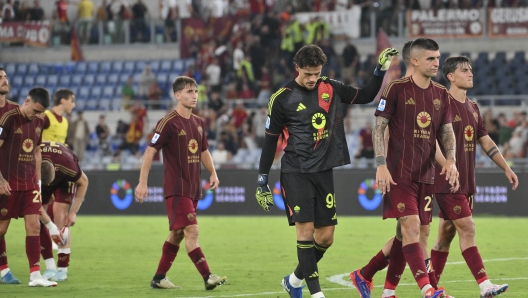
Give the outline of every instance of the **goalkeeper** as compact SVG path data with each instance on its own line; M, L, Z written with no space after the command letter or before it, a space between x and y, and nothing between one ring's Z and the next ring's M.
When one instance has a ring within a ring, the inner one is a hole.
M302 297L302 284L304 279L312 297L325 297L319 285L317 263L332 244L334 231L337 220L333 180L333 168L350 163L350 156L346 142L343 122L344 104L366 104L372 102L381 87L384 75L398 51L393 48L389 48L380 53L379 62L370 81L361 89L345 85L343 83L320 76L322 68L327 63L327 57L317 45L307 45L300 49L294 57L294 64L299 75L271 96L268 106L268 118L266 124L266 135L260 162L256 196L257 201L265 211L269 211L269 206L274 204L268 184L268 174L272 164L279 136L283 136L286 145L281 162L281 175L280 182L285 203L289 225L296 225L298 265L294 272L282 278L282 285L291 297Z

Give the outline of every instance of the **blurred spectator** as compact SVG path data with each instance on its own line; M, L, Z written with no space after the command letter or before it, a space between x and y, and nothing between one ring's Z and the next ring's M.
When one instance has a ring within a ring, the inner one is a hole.
M245 56L241 63L241 68L237 71L237 75L238 81L241 86L244 81L247 85L251 84L252 86L255 79L255 78L253 70L253 66L251 62L251 57L249 56Z
M209 6L208 5L209 13L209 17L218 18L222 17L228 13L228 8L229 4L227 0L208 0L207 2Z
M237 71L240 69L241 65L241 63L244 59L244 53L242 49L243 45L241 41L238 41L234 50L233 51L233 68L236 72Z
M160 14L161 18L164 22L164 28L165 42L173 42L173 35L175 32L175 20L177 16L177 6L176 0L159 0L160 10Z
M192 0L176 0L177 15L179 19L188 18L190 18L192 15L193 10L192 5Z
M217 58L213 58L212 63L207 66L205 72L207 79L207 84L211 91L221 91L222 84L221 79L221 69L219 65L218 64L218 60Z
M242 89L239 93L239 98L244 99L253 99L255 98L255 94L253 90L249 88L248 84L247 83L243 83L242 85Z
M144 135L145 123L147 115L146 109L142 106L140 101L136 101L130 110L132 118L127 131L125 139L125 143L119 149L127 149L133 154L138 153L139 147L139 143L143 136Z
M2 10L2 20L3 22L7 22L14 21L16 17L14 9L11 3L13 1L11 0L7 0L5 4L3 5Z
M498 121L498 140L497 144L500 146L504 146L504 144L508 142L512 136L513 128L508 125L505 115L501 112L497 117L496 121Z
M255 139L256 145L260 148L262 148L264 142L265 134L265 127L268 115L267 114L267 104L260 106L253 119L253 131L255 135Z
M88 43L89 41L91 29L92 24L94 15L94 3L90 0L81 0L78 4L78 30L79 38L81 43Z
M20 1L15 1L14 4L18 6L14 7L15 11L15 20L20 22L24 22L28 20L29 18L29 12L28 3L27 5L26 1L18 2Z
M67 16L68 4L67 0L59 0L54 3L53 16L54 21L53 24L53 32L59 35L62 44L70 44L70 24Z
M357 65L359 60L359 57L357 49L352 43L349 37L346 41L346 45L343 51L342 56L342 72L341 77L344 81L345 78L351 78L355 77Z
M139 86L138 95L143 98L143 99L147 97L148 92L153 82L156 82L156 78L154 74L151 71L150 65L146 65L143 70L139 79Z
M350 6L350 1L348 0L336 0L335 3L335 11L339 11L348 10Z
M239 98L235 83L229 83L227 86L226 95L226 99L237 99Z
M225 113L227 111L227 107L224 103L220 96L220 93L216 91L212 91L214 92L211 92L208 104L208 107L215 112L217 118L221 115Z
M484 114L483 118L483 122L486 129L490 138L497 144L499 144L499 134L498 132L500 125L497 120L493 118L493 113L491 110L487 110Z
M192 38L189 48L190 57L194 59L195 61L198 57L198 53L199 53L202 46L202 44L200 36L196 34Z
M519 126L513 131L511 139L506 143L504 145L504 157L507 158L522 158L524 155L523 148L524 150L524 143L522 137L522 132L523 128Z
M265 105L268 103L269 99L272 94L271 88L272 82L272 78L268 68L264 65L262 68L262 73L261 78L258 83L260 89L259 93L257 97L257 103L260 105Z
M131 102L134 97L135 97L135 93L133 87L133 77L129 76L127 80L125 85L122 87L121 92L121 96L122 102L121 100L122 107L125 111L126 110L131 106Z
M123 26L124 20L130 18L129 5L126 0L112 0L112 2L107 6L106 10L108 21L108 32L110 33L113 43L124 43L124 31Z
M372 124L369 120L366 124L365 128L361 129L359 133L359 138L360 152L359 152L354 156L357 158L365 158L370 159L374 158L374 151L372 137Z
M225 149L225 142L221 141L217 143L216 148L212 153L212 158L215 165L218 169L223 163L229 162L231 159L231 153Z
M74 151L80 161L84 160L84 154L89 141L90 133L88 123L83 117L83 112L78 110L77 115L77 119L72 123L73 141L73 145Z
M128 131L129 125L120 119L117 121L116 132L114 136L114 139L118 141L118 145L119 144L125 141L126 135Z
M149 110L152 109L154 110L159 109L162 92L162 91L159 87L157 81L153 81L147 93L147 97L148 101L147 102L147 106Z
M236 129L240 129L242 125L246 120L248 118L248 114L243 104L243 101L239 100L237 100L236 104L232 112L233 124Z
M361 8L360 26L361 28L361 37L366 37L370 36L371 32L370 23L371 17L370 12L372 1L370 0L354 0L354 4L360 6Z
M36 0L32 3L34 3L33 8L32 6L29 10L29 20L34 21L42 21L44 18L44 11L41 6L40 8L40 4L39 0Z
M100 149L102 150L104 156L105 155L110 155L110 149L108 139L109 135L110 137L110 132L108 126L105 122L105 115L100 115L99 120L99 122L95 129L99 142Z
M220 137L217 143L224 142L226 150L228 150L233 156L237 154L238 148L238 134L236 133L236 129L230 122L226 122L224 125L220 134Z
M97 20L105 22L105 25L108 18L108 17L106 9L108 5L106 0L102 0L101 5L97 8L96 15Z
M146 36L144 36L148 34L149 27L148 29L146 20L149 15L148 9L142 0L138 0L132 7L132 23L131 25L136 34L131 36L132 42L148 42Z

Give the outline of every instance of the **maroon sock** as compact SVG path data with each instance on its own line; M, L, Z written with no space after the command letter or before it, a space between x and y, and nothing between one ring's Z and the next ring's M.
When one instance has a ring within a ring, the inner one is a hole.
M7 258L6 249L6 244L4 236L0 236L0 270L2 270L8 268Z
M380 250L377 255L372 258L366 266L361 269L361 273L364 278L370 281L372 281L373 278L376 273L381 270L388 266L388 262L389 263L382 251Z
M200 247L198 247L192 251L188 253L188 255L194 264L201 275L204 279L208 278L211 273L208 264L204 255Z
M462 254L469 268L478 284L479 284L488 279L482 260L477 247L473 246L465 250Z
M406 262L408 263L412 273L420 289L422 289L425 285L430 284L424 259L422 250L418 242L403 246L402 249Z
M405 269L406 264L404 255L402 249L402 242L395 238L392 245L389 256L389 263L384 288L386 289L395 290L398 284Z
M179 249L179 246L174 245L166 241L163 246L161 259L160 260L156 274L157 275L161 274L161 275L165 276L169 269L170 269L173 262L176 257L177 253Z
M443 272L448 256L449 252L444 252L435 250L431 250L431 263L435 273L437 282L438 283L440 282L440 278Z
M26 236L26 254L29 262L30 272L39 271L40 271L40 237L38 236Z
M428 272L428 276L429 278L430 284L433 288L438 289L438 283L436 277L434 269L433 271Z
M50 236L49 231L45 226L45 225L41 223L40 226L40 244L41 254L44 260L48 259L53 258L52 244L52 240Z
M57 267L62 268L67 268L69 265L70 257L70 253L58 253L58 258Z

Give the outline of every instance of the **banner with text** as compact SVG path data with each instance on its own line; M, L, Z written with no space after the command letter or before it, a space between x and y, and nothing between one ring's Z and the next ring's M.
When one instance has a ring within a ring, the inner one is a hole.
M85 200L80 211L81 214L104 215L166 215L163 191L163 169L152 169L149 176L148 193L148 199L141 204L137 202L134 196L134 189L139 178L139 171L101 171L87 172L90 183ZM285 215L284 201L280 191L279 172L275 171L270 172L269 179L269 185L273 195L275 206L270 208L270 213L265 213L257 203L255 198L257 170L219 170L218 173L221 183L215 192L209 190L208 173L204 172L202 176L202 199L198 204L198 215ZM371 170L334 170L335 195L338 215L372 215L381 216L383 199L381 194L375 186L375 172ZM492 173L477 173L476 177L477 185L477 193L474 197L474 214L481 214L516 216L528 216L528 201L524 198L528 191L528 184L522 182L517 190L513 191L509 182L503 173L494 172ZM520 181L528 181L528 173L517 173ZM434 216L437 217L439 208L435 205Z
M516 8L490 8L488 18L488 33L490 37L498 37L502 38L507 37L528 37L528 7L520 7Z
M47 20L42 22L6 22L0 24L0 42L11 43L23 43L30 46L39 47L47 47L48 45L51 33L51 23Z
M319 17L324 20L329 24L330 32L332 35L339 36L347 36L353 38L360 38L360 29L361 9L359 5L354 5L348 10L324 12L318 12L296 13L295 15L300 23L306 23L311 21L315 17Z
M434 10L430 9L428 10L408 10L406 18L407 24L407 33L409 38L421 37L425 36L429 38L474 38L483 36L484 28L484 15L483 10L477 9L444 9Z

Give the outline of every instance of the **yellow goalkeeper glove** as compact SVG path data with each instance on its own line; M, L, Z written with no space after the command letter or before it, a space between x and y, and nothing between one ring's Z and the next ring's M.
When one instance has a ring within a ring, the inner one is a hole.
M388 48L381 52L381 53L378 60L380 67L380 71L384 71L388 70L394 57L395 56L399 55L399 51L397 49L393 48Z
M274 205L272 193L271 192L268 183L268 175L264 174L260 174L259 173L257 182L256 199L259 205L267 212L269 212L269 206L273 206Z

